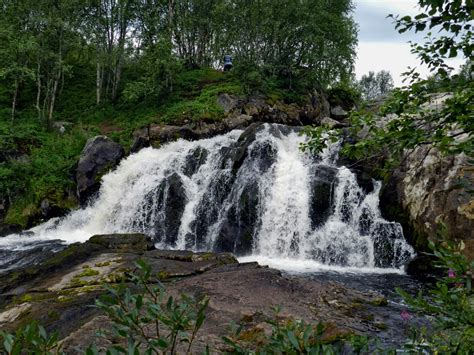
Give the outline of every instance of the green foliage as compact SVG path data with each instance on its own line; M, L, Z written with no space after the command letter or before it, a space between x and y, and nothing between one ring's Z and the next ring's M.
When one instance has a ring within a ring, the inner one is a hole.
M52 202L63 208L70 208L74 206L74 201L67 197L66 192L73 188L74 184L71 177L81 151L90 133L79 129L74 129L61 136L58 132L50 132L38 122L26 120L18 120L14 122L0 122L0 151L7 155L11 154L15 157L0 163L0 195L10 199L13 203L6 218L7 223L27 225L42 199L47 198Z
M259 332L260 339L253 338L246 340L244 334L242 333L243 327L241 326L236 329L232 337L223 337L224 340L234 354L264 354L268 353L279 354L335 354L340 352L342 348L322 340L325 333L326 327L323 323L319 323L315 326L302 321L287 320L283 321L278 318L279 308L275 309L275 317L266 321L270 325L272 330L270 336Z
M336 129L331 129L326 126L322 125L321 126L307 127L301 132L308 137L308 140L300 145L300 148L304 151L308 151L316 155L321 153L329 144L334 143L340 140L340 130Z
M159 281L152 281L151 267L141 260L136 263L139 272L131 274L131 280L138 289L137 293L133 293L131 288L123 284L116 287L107 287L109 294L96 301L96 306L105 312L113 323L111 329L100 331L99 335L110 342L107 352L113 354L138 354L140 349L146 354L171 353L169 354L189 353L194 340L205 319L205 311L209 302L208 298L204 298L199 301L194 301L190 296L182 295L178 300L166 295L164 288ZM99 350L95 345L86 350L86 354L98 354Z
M336 106L338 105L344 108L349 110L356 106L359 102L361 98L361 93L358 87L348 84L340 83L332 87L328 91L328 100L332 106Z
M422 11L414 17L408 16L403 17L390 15L391 18L395 20L397 29L399 33L403 33L407 31L422 32L428 30L425 44L420 44L412 43L412 52L418 55L421 61L429 66L431 70L442 76L446 76L451 69L445 61L446 57L453 58L462 55L466 58L473 59L474 47L472 24L472 16L474 9L474 5L471 1L455 0L419 0L419 4ZM414 75L412 79L417 80L420 75ZM438 35L433 36L434 31L438 31Z
M39 325L35 322L29 324L18 329L14 334L8 333L4 331L0 331L0 353L9 355L32 354L51 355L54 354L63 354L61 347L58 343L58 337L57 333L50 334L49 336L43 326Z
M431 29L442 28L445 32L436 39L427 41L424 45L413 45L413 52L417 54L422 62L430 67L435 76L428 79L422 79L413 69L406 73L411 82L410 86L394 90L378 114L385 117L377 120L369 113L362 111L354 113L351 118L351 133L342 152L356 159L369 159L373 157L387 156L386 167L390 167L396 164L405 150L427 145L442 152L451 154L464 153L469 156L474 156L474 88L473 83L466 74L449 76L449 68L445 62L447 52L451 58L462 52L468 59L468 63L472 63L472 34L470 21L473 9L472 2L452 1L430 1L420 0L419 4L426 12L418 15L413 19L408 16L395 19L400 33L409 30L421 31L428 27ZM323 132L315 132L308 143L310 147L319 145ZM433 100L444 101L440 104ZM438 96L444 92L444 97ZM436 85L432 84L436 79Z
M457 242L446 239L446 227L440 224L440 240L430 242L431 255L436 258L435 266L441 270L443 276L437 280L434 287L424 296L421 290L415 297L402 290L397 289L398 293L403 296L408 305L415 311L431 315L433 329L413 329L413 338L411 343L407 344L408 348L414 351L427 351L431 353L456 354L468 354L474 347L474 294L472 286L472 278L474 270L474 261L469 262L463 253L464 246L463 242Z
M394 85L392 76L389 71L382 70L376 74L371 70L367 75L363 75L358 84L359 87L365 100L372 100L380 96L388 94L392 90Z

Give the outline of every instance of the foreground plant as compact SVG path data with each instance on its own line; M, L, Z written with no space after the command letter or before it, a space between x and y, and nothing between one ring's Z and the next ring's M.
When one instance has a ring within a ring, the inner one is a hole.
M18 329L14 334L8 333L4 331L0 331L0 354L14 355L25 354L31 354L52 355L65 354L61 351L61 347L58 341L58 333L47 334L45 328L35 322L29 324Z
M398 293L403 296L408 305L416 312L427 314L432 318L432 329L414 329L412 339L407 348L414 351L427 351L435 353L452 354L470 354L474 348L474 293L472 287L472 277L474 269L474 260L470 262L463 253L464 243L451 241L444 239L439 243L430 242L429 246L433 252L429 254L436 258L434 266L442 270L443 276L438 280L433 288L424 296L421 290L416 297L400 289L396 289ZM445 227L441 227L441 235Z
M244 330L243 323L238 327L234 326L233 335L222 338L229 347L228 351L234 354L322 354L329 355L342 353L347 350L350 353L357 354L368 353L372 345L366 336L353 335L348 339L340 337L328 337L328 326L322 323L312 324L301 320L287 319L282 320L279 316L280 309L277 306L274 310L274 316L265 321L271 328L271 333L267 334L263 329L256 329Z
M131 275L131 280L138 291L134 294L131 288L123 283L116 287L107 287L109 294L96 301L96 306L106 314L112 322L112 329L99 331L98 335L111 344L105 349L99 349L94 345L88 348L86 354L90 355L99 353L104 350L109 354L163 354L190 353L195 338L205 319L205 311L210 300L206 297L197 302L189 296L183 295L178 299L168 296L162 284L156 280L152 280L151 267L143 261L136 262L138 272Z

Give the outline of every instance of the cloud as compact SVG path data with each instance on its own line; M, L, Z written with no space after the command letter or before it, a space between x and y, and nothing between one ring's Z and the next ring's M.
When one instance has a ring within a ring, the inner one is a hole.
M356 63L356 75L358 79L363 75L371 71L377 72L381 70L386 70L390 71L394 80L396 86L403 86L401 74L407 71L407 67L416 67L418 72L425 77L431 73L426 66L421 66L418 58L410 52L410 45L406 43L380 42L360 42L358 48L358 57ZM457 58L446 61L448 64L457 69L465 60L461 58Z
M416 67L418 72L424 77L428 76L430 72L427 67L420 65L420 61L410 50L410 45L406 42L411 41L417 43L423 43L425 35L421 33L415 34L411 32L406 32L400 35L395 29L392 20L387 18L388 14L413 16L421 12L418 6L418 0L355 0L356 7L354 15L355 20L359 25L359 42L356 65L356 75L358 79L364 74L373 71L387 70L391 72L396 86L403 86L401 73L408 71L408 67ZM465 61L461 58L447 60L448 64L456 69Z
M357 0L354 19L359 25L359 40L362 42L396 42L401 43L418 40L423 38L423 34L406 33L400 34L396 31L392 19L386 17L390 14L397 15L415 15L418 13L417 0Z

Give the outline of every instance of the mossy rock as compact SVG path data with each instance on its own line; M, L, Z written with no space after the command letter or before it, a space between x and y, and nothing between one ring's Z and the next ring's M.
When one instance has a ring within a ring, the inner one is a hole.
M117 250L123 252L142 252L154 249L154 244L150 237L143 234L137 234L117 234L95 235L90 238L87 243L95 245L99 245L106 249L111 250Z

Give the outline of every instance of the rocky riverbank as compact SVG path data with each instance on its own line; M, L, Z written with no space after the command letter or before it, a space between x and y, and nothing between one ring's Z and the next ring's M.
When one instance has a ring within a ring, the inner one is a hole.
M322 322L328 326L327 336L329 340L355 333L362 334L387 334L400 332L391 324L386 324L380 309L387 307L387 301L382 295L372 291L362 292L336 282L312 280L307 278L284 275L279 271L253 263L240 264L231 253L196 253L185 251L169 251L157 250L146 236L138 234L96 235L85 243L71 245L57 253L53 253L36 265L29 264L0 273L0 329L12 330L33 320L43 323L48 331L58 331L66 352L75 354L77 348L84 348L94 341L94 335L99 327L106 328L110 321L101 311L93 306L97 298L106 292L103 287L130 282L129 276L136 268L134 264L138 259L144 260L151 266L153 275L164 284L170 295L177 296L183 293L196 297L208 296L210 300L205 323L198 335L195 349L203 349L205 344L218 351L226 350L221 337L230 333L230 323L243 323L248 335L266 330L265 319L273 316L272 307L280 306L282 310L278 317L285 319L301 319L313 323Z

